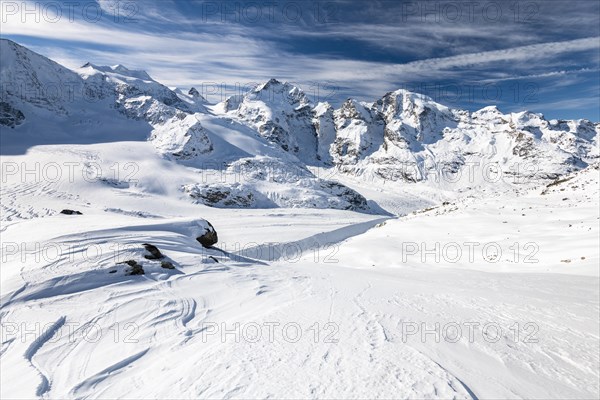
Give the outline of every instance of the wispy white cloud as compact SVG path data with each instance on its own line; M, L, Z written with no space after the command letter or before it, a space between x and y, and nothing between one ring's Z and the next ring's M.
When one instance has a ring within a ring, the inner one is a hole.
M527 80L531 80L544 78L563 77L569 75L575 75L587 73L596 73L600 72L600 68L578 68L580 69L568 70L552 71L543 73L524 75L520 75L502 74L505 76L490 78L492 79L483 79L478 82L485 83L494 83L504 81Z

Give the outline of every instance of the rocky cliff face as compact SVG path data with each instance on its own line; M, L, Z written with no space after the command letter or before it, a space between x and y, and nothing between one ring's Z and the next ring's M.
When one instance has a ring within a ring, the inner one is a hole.
M334 108L328 103L319 103L313 110L312 125L314 126L317 137L317 160L321 162L326 166L331 166L333 163L333 159L331 153L331 147L336 138L336 129L334 119Z
M218 106L229 115L243 121L251 126L265 139L297 157L305 163L315 163L318 158L318 135L312 121L313 117L313 106L302 90L288 83L284 83L272 79L265 83L258 85L243 96L231 97Z

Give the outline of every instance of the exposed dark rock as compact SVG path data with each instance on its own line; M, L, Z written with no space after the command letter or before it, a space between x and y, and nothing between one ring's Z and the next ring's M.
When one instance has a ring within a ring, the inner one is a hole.
M200 236L199 235L196 239L203 247L208 248L212 247L212 246L218 242L218 236L216 231L210 222L207 221L208 227L207 229L206 227L205 233Z
M25 119L24 114L19 110L13 107L7 102L0 102L0 125L7 126L13 128L21 124Z
M134 260L129 260L122 263L129 265L127 266L132 267L127 271L126 275L141 275L145 274L145 272L142 266Z
M183 185L182 190L186 192L197 202L211 207L224 208L247 208L256 206L258 204L265 204L269 203L269 199L251 187L243 184L236 183L232 185L218 184L200 185L202 184Z
M67 209L63 209L60 213L60 214L71 215L84 215L81 212L73 210Z
M169 261L165 260L161 261L161 267L167 269L175 269L174 265Z
M147 251L151 254L148 254L144 255L145 258L151 260L155 260L162 259L165 257L156 246L152 245L153 244L144 243L143 245L146 251Z
M330 193L346 201L348 204L345 208L349 210L359 211L368 209L368 204L366 198L355 191L337 182L331 181L322 181L320 184L322 188L326 190Z

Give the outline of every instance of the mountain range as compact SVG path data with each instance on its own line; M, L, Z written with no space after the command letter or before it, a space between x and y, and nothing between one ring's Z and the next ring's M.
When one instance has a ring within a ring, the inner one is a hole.
M585 120L546 120L543 115L526 111L504 114L493 105L474 112L448 108L423 95L404 90L391 91L371 103L348 99L338 109L326 102L313 103L300 87L273 79L256 86L243 95L232 96L217 104L211 104L194 88L187 90L167 87L153 79L145 71L131 70L121 65L101 67L88 62L79 69L71 70L10 40L2 39L0 45L2 56L1 70L0 117L2 154L21 154L34 145L70 143L85 144L102 142L150 141L159 155L167 160L203 171L212 170L237 179L208 179L183 185L180 190L196 202L218 207L323 207L367 211L378 210L364 196L340 183L318 177L314 170L330 170L338 174L404 185L417 182L452 190L463 190L484 185L500 188L531 180L554 179L592 164L599 159L598 142L600 124Z

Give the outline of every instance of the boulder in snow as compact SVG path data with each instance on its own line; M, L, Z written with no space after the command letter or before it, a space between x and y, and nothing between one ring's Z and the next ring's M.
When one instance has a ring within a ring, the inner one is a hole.
M165 257L156 246L152 245L153 244L144 243L143 245L145 249L149 254L145 254L144 256L146 259L155 260L162 259Z
M206 221L207 225L208 225L203 233L196 237L196 239L203 247L207 248L211 247L218 242L218 236L216 231L210 222Z
M63 209L60 213L60 214L71 215L81 215L83 214L79 211L67 209Z

